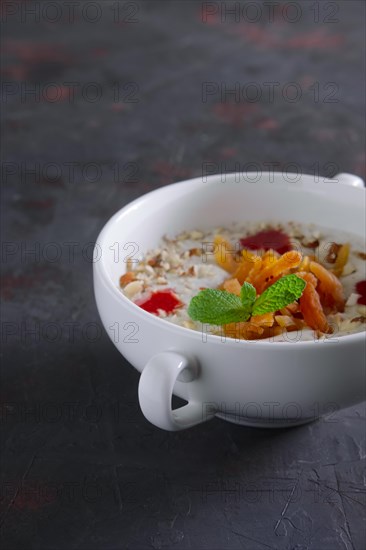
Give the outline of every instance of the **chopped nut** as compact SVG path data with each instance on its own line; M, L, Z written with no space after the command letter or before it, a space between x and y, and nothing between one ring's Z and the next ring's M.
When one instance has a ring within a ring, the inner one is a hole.
M202 254L202 250L199 248L190 248L188 252L189 257L194 256L200 256Z
M189 267L187 271L183 271L180 275L181 276L196 276L196 266L193 265Z
M348 299L347 300L345 305L348 306L355 306L360 295L356 293L351 293Z
M189 320L184 320L186 321L182 321L184 322L182 323L185 328L194 329L194 324L193 322Z
M356 267L351 263L349 262L344 266L342 274L343 277L351 274L355 272L356 271Z
M189 235L191 239L196 240L201 239L203 237L203 233L199 231L193 230L195 231L191 231Z
M150 265L145 265L145 271L150 274L152 275L156 275L155 274L154 268Z
M180 264L181 263L180 258L178 254L172 253L169 259L169 261L170 265L174 268L178 267Z
M329 263L334 264L336 261L338 253L342 245L335 243L331 243L331 245L325 258L325 261Z
M169 283L168 282L166 278L162 277L158 277L156 280L156 283L160 285L164 285Z
M176 239L177 241L181 241L187 239L189 236L190 235L186 232L182 232Z
M310 240L305 239L303 240L302 241L302 245L307 248L314 249L316 249L319 245L319 241L318 239Z
M162 255L159 254L148 260L147 264L152 267L160 267L161 263Z
M136 278L135 274L131 271L127 271L126 273L121 276L119 281L121 289L122 288L123 288L128 284L136 279Z
M140 281L135 281L131 282L124 288L124 292L127 297L130 298L142 291L143 287L143 283Z
M158 315L161 317L167 317L167 314L165 310L159 308L158 310L157 308Z
M137 273L136 278L136 280L145 281L146 281L151 278L149 277L148 277L146 273Z
M208 265L200 265L198 268L198 270L197 277L201 278L206 276L209 277L213 275L212 268L214 266Z

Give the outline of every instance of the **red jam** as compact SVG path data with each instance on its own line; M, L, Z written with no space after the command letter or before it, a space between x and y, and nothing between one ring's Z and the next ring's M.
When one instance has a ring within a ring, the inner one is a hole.
M240 243L244 249L255 250L262 249L267 250L272 249L281 254L292 250L291 244L288 236L284 233L278 230L263 230L253 235L240 239Z
M150 313L158 315L159 311L157 310L162 310L169 314L173 313L175 309L182 306L182 303L173 292L171 289L166 289L152 292L148 298L142 298L134 302L141 308Z
M366 305L366 280L365 280L357 283L355 287L356 289L357 294L361 295L360 296L357 301L357 303L362 305Z

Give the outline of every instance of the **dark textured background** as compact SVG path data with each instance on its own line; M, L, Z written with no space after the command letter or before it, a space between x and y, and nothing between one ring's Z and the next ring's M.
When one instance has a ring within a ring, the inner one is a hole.
M286 430L255 430L217 420L181 433L160 432L143 418L137 403L138 374L119 354L101 328L92 293L91 249L101 227L117 209L149 190L202 173L203 163L210 163L210 171L246 170L250 161L260 168L273 161L279 169L294 168L326 177L345 170L365 177L364 137L365 107L364 92L365 4L359 1L274 3L275 22L269 21L267 2L256 2L263 13L254 24L254 3L242 2L239 22L224 10L232 4L215 2L202 11L202 2L94 2L98 9L78 3L73 18L62 1L60 21L53 2L36 2L2 2L2 158L3 232L2 399L1 534L4 550L44 549L93 550L137 549L362 550L365 543L365 406L340 411L307 426ZM202 83L231 87L238 81L244 94L240 98L215 93L202 102ZM294 82L303 95L292 103L289 82ZM261 99L250 96L250 81L263 93ZM268 97L268 82L278 82L273 100ZM302 10L298 22L285 21L294 17ZM70 93L70 82L74 82L75 98Z

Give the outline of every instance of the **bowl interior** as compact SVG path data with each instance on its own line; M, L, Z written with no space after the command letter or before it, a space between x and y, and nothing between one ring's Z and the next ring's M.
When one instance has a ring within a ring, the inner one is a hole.
M363 189L358 189L335 183L315 183L312 176L303 176L295 183L287 183L281 175L276 175L272 183L263 175L260 181L252 182L236 181L237 177L233 175L222 182L220 176L209 177L205 182L200 178L162 188L138 199L117 213L106 225L98 240L99 251L103 264L113 285L118 285L119 278L126 270L127 259L137 260L147 249L157 247L162 236L166 234L172 237L183 230L204 229L230 225L234 222L245 223L245 221L292 221L302 223L313 223L319 226L338 231L345 231L364 238L365 230L365 193Z

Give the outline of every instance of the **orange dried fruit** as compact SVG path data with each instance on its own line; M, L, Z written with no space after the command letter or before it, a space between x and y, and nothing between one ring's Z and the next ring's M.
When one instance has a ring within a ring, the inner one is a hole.
M271 312L270 313L266 313L261 315L252 316L250 320L250 322L261 327L269 327L273 326L274 322L274 314L275 313Z
M214 253L215 259L218 265L230 273L233 273L237 268L237 262L235 259L236 251L232 249L230 242L220 235L216 235L214 239Z
M337 277L319 263L312 261L310 263L310 271L315 275L318 280L317 290L319 294L322 305L335 311L343 311L345 303L343 288L341 283Z
M299 266L301 262L302 258L301 254L298 252L293 250L288 252L287 252L274 262L261 270L257 276L253 278L252 283L255 287L258 294L261 294L265 289L291 270Z
M284 315L275 315L275 320L280 327L288 329L288 328L292 327L296 327L296 324L292 316Z
M240 296L241 290L241 285L238 280L239 279L233 278L224 281L223 285L223 289L229 292L238 296Z
M223 330L225 335L238 340L251 340L255 339L260 338L264 331L264 328L257 325L257 324L249 322L238 322L234 323L230 323L223 325Z
M240 284L243 284L257 261L262 259L257 255L246 250L242 250L242 257L236 269L233 274L233 277L237 278Z
M351 244L347 243L343 245L342 245L338 251L337 257L332 272L338 277L342 276L343 270L344 268L347 263L349 257L350 249L350 245Z
M246 282L248 282L255 286L254 282L257 276L260 272L262 269L263 263L262 258L258 258L260 259L254 263L252 268L250 270L246 279Z
M270 266L274 264L274 262L280 258L280 254L275 251L276 250L270 249L266 251L263 256L263 268Z
M310 273L300 272L296 274L307 282L307 284L299 300L301 312L307 325L314 330L320 331L323 333L331 333L332 329L329 325L321 304L319 295L316 289L316 278Z

